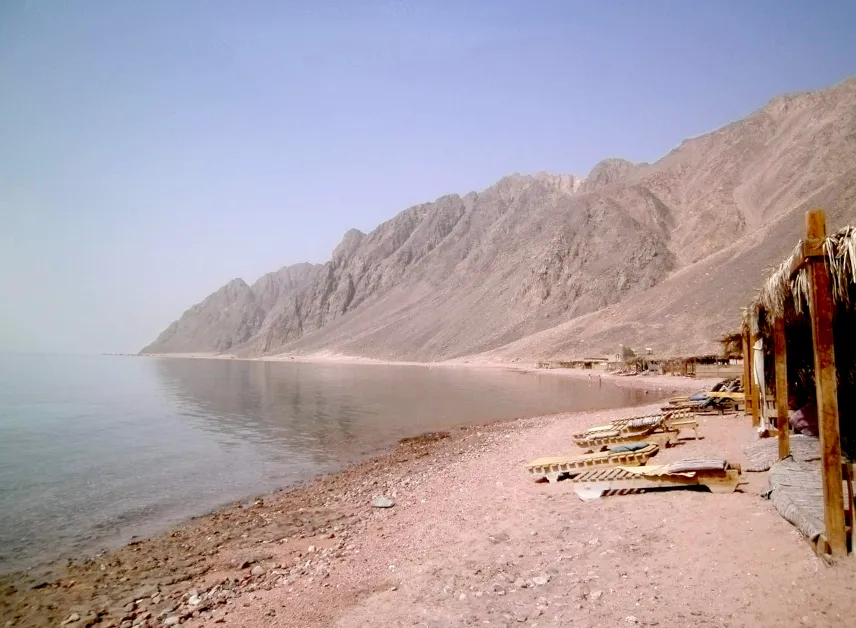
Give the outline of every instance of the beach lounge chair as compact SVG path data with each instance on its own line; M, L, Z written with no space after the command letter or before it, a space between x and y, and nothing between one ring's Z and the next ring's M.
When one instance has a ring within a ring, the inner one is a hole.
M730 395L726 396L714 393L717 396L705 396L700 399L690 399L686 401L671 403L668 406L664 406L660 409L665 412L670 411L691 411L695 413L712 413L717 412L722 413L735 411L737 400Z
M662 448L675 443L682 429L693 429L697 440L699 436L697 431L698 425L697 421L686 419L673 419L665 413L623 420L603 426L597 426L572 436L576 445L590 452L598 452L619 444L646 442L655 444Z
M657 453L660 448L655 444L641 443L639 444L621 445L607 451L577 456L564 456L539 458L530 462L526 465L528 472L539 480L545 478L550 482L555 482L564 477L572 477L594 467L621 466L632 466L646 464L649 458Z
M700 459L679 461L663 465L649 465L633 467L620 466L609 468L588 470L572 478L575 493L584 501L597 499L607 494L637 492L653 489L680 488L703 486L713 493L730 493L736 491L740 478L740 467L719 459Z
M664 426L670 426L676 424L693 423L695 414L691 409L685 409L665 408L661 412L621 419L614 420L609 424L616 428L621 429L641 427L662 418Z
M735 394L743 389L739 379L721 381L712 387L711 391L702 391L689 396L672 397L668 402L669 405L662 408L663 411L674 410L689 410L697 412L710 412L719 411L722 415L727 411L732 411L736 409L737 401L743 397Z

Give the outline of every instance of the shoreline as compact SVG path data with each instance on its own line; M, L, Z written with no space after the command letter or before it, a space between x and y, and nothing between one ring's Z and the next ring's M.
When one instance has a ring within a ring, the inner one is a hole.
M478 435L531 418L518 418L477 425L463 425L446 432L432 432L401 440L398 444L334 472L319 474L305 481L231 502L206 513L189 517L162 532L101 551L91 556L63 557L29 568L0 574L0 619L13 622L7 626L55 626L76 614L81 619L67 625L118 626L131 599L136 610L148 608L149 599L155 607L164 600L175 600L181 584L216 571L244 571L272 558L268 552L255 550L256 543L286 545L287 550L306 545L306 539L318 539L319 545L330 539L349 539L359 532L366 514L373 513L367 501L378 495L370 489L412 460L429 456L475 431ZM140 553L148 556L154 567L132 578L124 575L117 579L104 578L105 565L121 566L139 560ZM206 547L187 552L187 544L173 540L193 538L198 542L203 535L208 543L217 535L215 552L225 554L225 564L198 566L213 549ZM268 539L256 538L272 510L277 514L288 512L290 524ZM338 512L329 513L329 500L317 496L337 493ZM178 572L168 562L174 553L182 556ZM270 564L272 570L288 569L284 563ZM156 597L140 595L142 590L160 593ZM46 598L33 607L28 598ZM161 626L160 621L149 621L148 626ZM291 535L278 538L284 529Z
M178 517L172 517L163 525L151 523L133 532L127 530L115 538L88 545L89 549L57 553L54 557L43 558L30 563L16 566L0 571L0 580L25 573L50 574L57 570L57 566L67 562L84 562L95 556L119 550L142 539L154 538L201 517L209 516L259 495L273 494L298 490L318 478L325 477L329 472L320 473L279 486L249 492L244 496L225 498L215 506ZM556 377L568 377L579 380L589 379L589 372L567 369L544 369L528 363L483 362L464 360L431 363L411 362L398 362L351 356L333 355L302 356L292 360L290 356L271 356L259 358L239 358L224 354L172 354L156 355L150 354L137 357L163 357L171 359L218 360L236 360L250 362L296 362L310 364L368 365L479 370L497 370ZM664 376L625 377L606 374L593 373L594 378L600 374L605 382L625 388L642 389L661 395L699 389L707 385L707 381L680 377ZM353 466L385 456L395 445L366 454L334 473L346 473ZM529 415L480 423L465 422L453 429L466 429L527 420L535 417ZM639 406L620 406L614 409L626 409Z
M68 626L153 628L178 623L193 628L217 624L355 628L364 625L465 625L456 620L462 612L474 623L543 625L621 625L631 614L641 625L720 624L718 617L730 617L729 626L785 626L797 607L816 626L833 625L848 606L848 576L856 577L853 560L827 571L805 541L760 496L767 474L751 474L742 492L720 496L685 490L608 498L590 504L578 501L566 484L535 484L522 469L526 460L567 450L571 434L582 428L654 409L641 407L559 414L457 428L446 435L412 438L388 452L294 488L274 492L197 517L166 533L69 565L45 580L25 573L0 578L0 617L12 626L54 626L76 617ZM703 441L688 440L657 455L656 462L714 453L739 463L753 430L743 416L700 418ZM394 499L393 508L374 508L371 500L382 495ZM717 555L707 554L710 541L717 543Z
M359 535L365 520L377 514L367 504L367 490L417 457L433 462L445 451L475 433L480 437L486 433L524 430L530 423L565 416L586 416L590 414L632 414L641 410L641 405L596 412L584 412L504 420L485 425L465 425L454 429L449 439L430 440L416 438L331 474L326 474L258 496L240 500L207 513L191 517L166 531L87 557L49 561L36 568L0 575L0 582L7 595L0 595L0 618L12 613L14 626L55 625L77 613L83 623L90 610L105 627L114 617L116 627L124 621L117 603L124 609L140 590L153 587L161 593L148 604L133 599L135 608L146 609L134 617L153 612L142 626L160 626L159 621L147 621L166 608L159 602L178 599L185 583L213 573L237 573L242 576L264 559L250 551L251 556L235 557L250 550L255 543L284 545L292 549L308 538L317 538L318 547L331 538L352 538ZM447 363L399 363L338 357L304 359L303 362L459 368L499 368L521 372L587 378L588 372L565 369L540 369L527 364L451 362ZM657 392L695 390L705 385L704 380L672 377L626 377L603 375L603 381ZM287 511L290 524L282 528L287 534L279 539L257 537L259 521L268 522L273 508L278 516ZM318 502L318 493L336 493L336 502L348 504L331 515L328 501ZM278 570L282 577L295 563L283 562L269 565L265 571ZM118 580L105 575L112 565L118 568ZM248 592L239 587L252 584L252 576L234 591L239 596ZM226 564L209 556L232 556ZM192 550L187 551L188 544L174 540L192 538ZM158 356L207 359L212 356ZM169 564L174 554L180 556L179 565ZM282 358L247 361L286 361ZM308 509L313 513L308 518L300 514ZM212 546L212 538L226 540Z
M645 389L656 391L694 392L705 389L720 381L722 378L694 378L671 375L619 375L579 369L559 368L539 368L536 362L509 362L483 359L478 357L462 358L433 362L403 361L387 360L325 352L321 353L300 355L283 354L274 356L242 357L231 354L191 353L137 354L134 357L180 359L204 359L255 362L274 362L312 364L366 365L435 368L500 369L524 373L532 373L583 379L601 376L603 380L620 386Z

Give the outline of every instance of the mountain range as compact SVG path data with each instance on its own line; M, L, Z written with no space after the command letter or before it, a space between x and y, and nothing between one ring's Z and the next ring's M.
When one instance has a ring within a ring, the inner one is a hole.
M650 347L659 355L689 355L719 351L718 338L738 328L742 307L752 297L768 267L782 259L802 236L805 210L824 207L830 229L856 222L856 78L824 90L779 96L749 116L707 134L687 140L653 164L605 158L584 178L569 174L508 175L481 192L447 196L405 210L367 234L351 229L324 264L294 264L262 277L252 285L235 278L170 324L142 353L226 353L245 356L325 352L397 360L431 361L476 356L499 360L567 358L614 353L618 344Z

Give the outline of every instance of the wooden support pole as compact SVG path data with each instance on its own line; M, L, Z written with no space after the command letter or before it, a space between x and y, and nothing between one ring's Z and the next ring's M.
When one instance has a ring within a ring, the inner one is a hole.
M750 345L749 349L750 359L750 377L752 380L751 406L752 426L755 427L760 426L760 385L764 385L764 383L758 384L755 380L756 372L754 358L755 354L754 347L758 339L757 335L753 333L750 336Z
M833 555L844 556L847 552L847 545L843 499L841 451L833 329L833 303L830 286L830 280L825 258L820 256L810 258L809 267L811 324L814 344L815 379L821 450L821 466L823 486L826 540ZM806 215L807 240L822 239L826 237L825 215L822 210L812 210Z
M787 354L785 324L784 317L778 317L774 324L774 334L776 395L778 442L778 457L780 461L790 455L789 446L788 388L787 371Z
M743 354L743 358L744 362L743 367L744 408L744 414L748 416L751 412L752 396L751 363L751 352L749 348L749 332L745 331L742 338Z

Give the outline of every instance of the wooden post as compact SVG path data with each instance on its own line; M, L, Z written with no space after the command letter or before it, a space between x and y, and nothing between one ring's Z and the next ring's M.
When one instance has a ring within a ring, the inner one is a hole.
M787 355L785 325L784 316L777 318L774 323L775 374L776 384L776 392L778 443L778 455L780 461L789 455L788 387L787 372Z
M744 415L751 415L752 399L752 390L753 388L751 372L751 352L749 346L749 332L745 331L742 339L744 363L743 368L744 406Z
M837 390L837 374L835 362L833 328L833 302L830 287L830 280L824 256L812 256L809 261L808 267L810 286L810 310L814 349L815 378L819 427L821 446L821 465L824 501L825 525L825 536L833 555L846 556L847 548L842 482L842 469ZM826 237L825 215L822 210L812 210L806 215L807 241L813 243Z
M750 359L750 377L752 380L752 395L751 393L752 405L751 411L752 419L752 427L760 426L760 385L764 385L764 383L758 384L755 380L754 346L758 339L757 335L753 333L750 336L750 345L749 349Z

